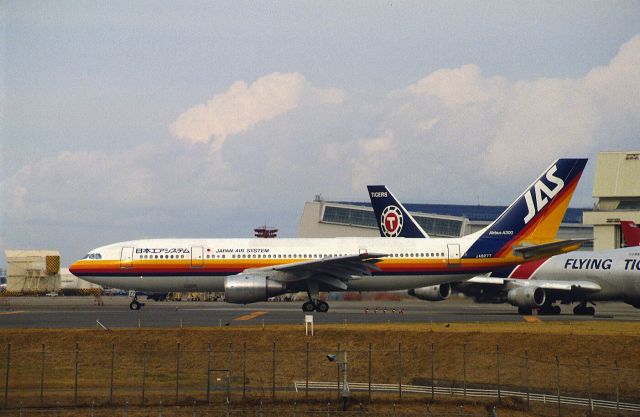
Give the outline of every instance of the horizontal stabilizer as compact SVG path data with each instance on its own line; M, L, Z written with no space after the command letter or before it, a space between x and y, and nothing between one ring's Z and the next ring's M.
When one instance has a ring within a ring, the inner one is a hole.
M551 256L579 249L583 244L593 240L591 239L569 239L567 240L562 240L543 244L533 245L522 245L513 248L513 253L518 256L521 256L525 259L530 259L542 256Z

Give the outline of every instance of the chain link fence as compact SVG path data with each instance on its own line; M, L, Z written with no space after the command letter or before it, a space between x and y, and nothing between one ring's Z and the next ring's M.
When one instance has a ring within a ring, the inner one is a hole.
M593 365L591 360L561 360L557 357L543 359L511 354L496 346L494 351L480 351L467 344L452 346L428 344L419 349L405 348L400 343L394 348L383 349L368 347L348 350L348 362L339 361L346 350L341 345L317 347L307 344L301 350L273 343L257 347L245 344L207 345L199 349L185 349L178 342L172 350L137 342L133 339L130 345L112 345L92 350L83 349L82 343L75 343L65 350L50 350L44 344L37 350L13 350L9 343L0 349L0 401L4 409L55 407L123 406L138 407L189 405L193 403L217 406L249 401L272 403L284 400L309 401L329 396L338 399L344 396L344 379L360 387L351 394L356 400L366 402L391 396L399 403L407 398L433 400L447 391L466 400L483 392L489 392L500 401L519 391L521 402L529 406L533 395L544 395L553 404L554 398L567 397L586 398L593 407L596 401L608 401L622 411L626 403L640 402L640 368L621 368L614 358L609 366ZM331 362L326 358L329 353L337 354L338 361ZM330 384L319 390L319 382ZM563 405L558 400L558 413Z

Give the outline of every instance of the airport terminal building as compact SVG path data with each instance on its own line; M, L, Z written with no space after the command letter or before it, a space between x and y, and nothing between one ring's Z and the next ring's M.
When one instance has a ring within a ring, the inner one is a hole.
M375 218L370 203L324 201L319 195L312 201L306 202L301 217L299 229L299 237L305 237L380 236ZM460 205L448 204L404 204L405 207L428 234L434 237L458 237L472 233L481 229L493 221L505 210L506 206ZM593 238L593 226L583 224L583 215L584 209L568 208L557 236L558 239L579 238ZM587 244L585 248L590 249L591 245Z

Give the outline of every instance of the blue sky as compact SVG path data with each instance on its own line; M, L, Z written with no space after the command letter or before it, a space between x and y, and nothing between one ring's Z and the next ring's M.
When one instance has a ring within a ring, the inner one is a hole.
M491 2L330 2L6 2L2 5L2 113L0 187L0 251L9 248L58 248L68 263L94 247L115 241L145 237L201 236L218 237L249 236L253 227L264 222L281 228L283 236L296 236L301 205L319 192L329 199L365 200L367 183L386 183L405 201L416 202L508 204L553 158L584 155L592 159L571 205L590 206L593 171L598 150L640 149L640 1Z

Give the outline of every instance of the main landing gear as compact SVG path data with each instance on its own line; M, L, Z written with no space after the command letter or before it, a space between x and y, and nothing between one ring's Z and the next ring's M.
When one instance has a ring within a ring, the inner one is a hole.
M129 306L130 310L139 310L146 304L137 300L137 293L134 291L130 291L130 296L132 296L132 300Z
M593 307L587 306L587 302L580 302L575 308L574 306L573 313L576 315L589 315L593 316L595 313L595 308Z
M305 312L311 312L316 311L321 312L323 313L328 311L329 307L328 303L318 299L312 300L310 299L309 301L305 302L302 306L302 310Z
M327 312L329 309L329 304L319 299L319 290L317 282L313 281L309 281L307 285L307 289L308 301L303 304L301 309L305 312L311 312L315 311L323 313Z
M559 315L561 312L561 307L557 305L554 305L545 303L544 305L539 308L539 315Z

